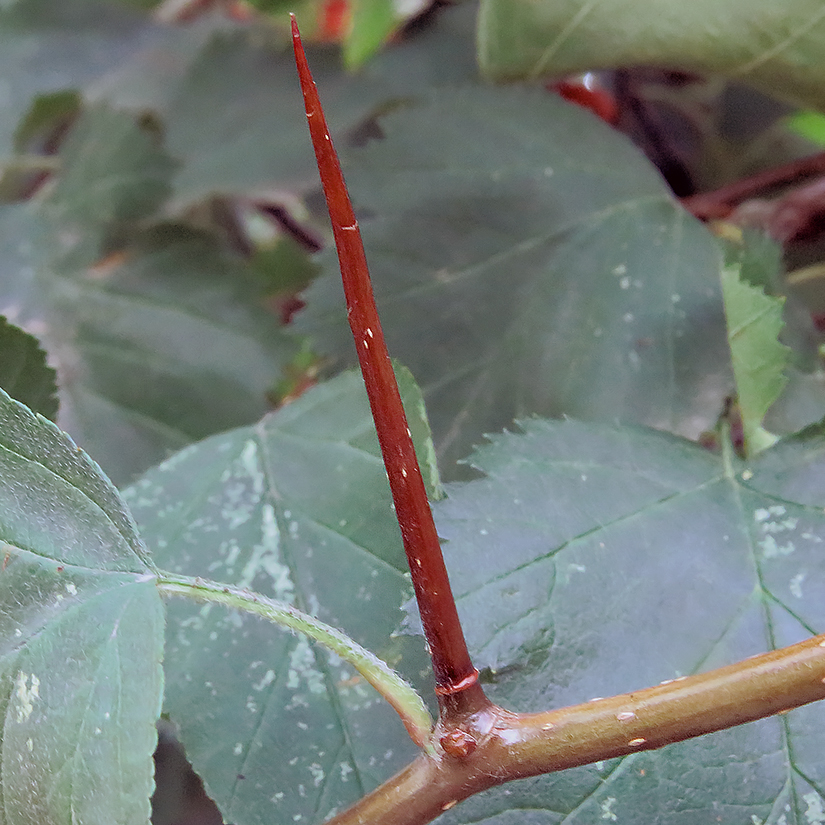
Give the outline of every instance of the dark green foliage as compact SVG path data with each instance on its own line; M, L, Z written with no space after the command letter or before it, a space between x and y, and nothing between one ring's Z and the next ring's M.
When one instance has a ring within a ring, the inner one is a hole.
M24 404L33 411L53 420L57 413L58 405L56 378L55 371L46 363L46 355L35 338L12 324L0 315L0 386L8 395Z

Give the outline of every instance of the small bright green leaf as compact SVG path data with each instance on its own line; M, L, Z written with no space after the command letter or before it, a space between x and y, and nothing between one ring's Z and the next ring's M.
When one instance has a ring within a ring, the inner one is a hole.
M788 645L825 630L825 512L825 441L820 434L784 441L747 463L713 454L692 443L651 431L611 428L570 421L523 421L523 433L496 436L473 456L473 463L486 477L463 485L447 485L447 498L436 505L436 519L471 650L493 700L514 711L537 711L630 691ZM523 822L587 825L607 821L677 825L683 823L808 822L804 814L825 804L825 727L821 704L664 749L509 784L462 803L438 823Z
M763 425L770 433L783 434L794 433L825 418L825 382L820 368L821 358L818 348L819 336L813 324L810 307L792 292L784 300L781 310L784 323L779 336L780 342L790 348L787 365L784 371L787 382L779 397L768 409ZM780 245L762 233L747 229L740 232L738 240L725 239L725 261L727 266L739 267L740 281L756 289L763 288L767 296L781 296L787 289Z
M786 121L788 128L805 138L825 147L825 115L812 111L804 111L790 117Z
M391 113L379 121L386 138L353 153L345 168L356 206L364 211L360 223L390 353L409 366L423 387L442 470L463 457L485 433L508 426L514 417L530 413L635 420L695 437L714 423L730 386L729 361L718 276L721 256L717 242L674 202L658 174L627 140L586 112L538 89L468 87L432 92L424 104ZM299 328L315 336L324 352L347 364L355 361L336 261L330 252L324 260L327 272L306 294L307 309L296 318Z
M762 422L768 409L780 395L787 382L783 372L789 360L790 350L777 339L783 326L782 311L784 299L766 296L763 290L741 280L738 266L727 266L722 270L721 277L729 340L739 408L742 418L746 454L752 455L773 445L778 439L762 427Z
M91 460L52 424L0 393L0 552L4 553L0 582L0 704L2 708L2 823L8 825L108 825L112 823L148 823L154 770L152 760L162 693L163 610L149 563L130 516L114 488Z
M191 576L204 575L286 601L341 629L419 686L430 667L419 639L392 636L401 624L400 606L411 593L406 564L362 379L347 373L315 388L254 426L235 430L188 448L145 476L125 493L160 566ZM226 820L241 825L322 821L332 810L350 804L408 761L416 751L392 709L343 663L320 648L247 615L175 601L168 603L166 710L178 727L186 752ZM421 431L421 396L408 377L401 380L412 432Z
M46 363L46 353L41 349L37 339L7 321L4 317L0 315L0 387L10 396L46 418L53 419L58 410L57 388L54 370Z
M402 21L392 0L351 0L352 24L344 43L344 62L350 68L357 68L371 57L375 53Z
M778 5L774 0L717 0L711 3L686 3L675 0L658 0L641 14L636 3L575 0L482 0L478 26L478 57L484 74L501 79L573 74L593 69L643 65L670 66L702 73L722 74L816 109L825 106L825 15L820 0L789 0Z

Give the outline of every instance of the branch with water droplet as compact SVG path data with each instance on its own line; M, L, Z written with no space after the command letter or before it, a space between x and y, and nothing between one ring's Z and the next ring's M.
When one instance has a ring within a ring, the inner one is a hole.
M413 741L427 752L432 751L431 736L433 721L423 700L412 686L380 659L340 631L286 603L274 600L248 590L202 579L161 572L157 577L157 587L163 596L182 596L198 602L218 604L254 615L311 638L347 662L396 710Z

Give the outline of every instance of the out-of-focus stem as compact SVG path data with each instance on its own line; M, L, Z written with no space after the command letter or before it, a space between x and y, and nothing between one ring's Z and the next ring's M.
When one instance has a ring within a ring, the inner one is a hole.
M709 220L726 218L739 203L781 186L786 186L803 182L814 176L825 175L825 152L821 152L756 174L752 176L732 183L713 191L696 194L681 200L682 206L699 219Z

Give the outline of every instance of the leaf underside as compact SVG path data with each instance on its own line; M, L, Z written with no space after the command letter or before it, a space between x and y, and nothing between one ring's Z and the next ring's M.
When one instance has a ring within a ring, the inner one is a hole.
M477 31L480 63L483 73L501 79L575 74L594 69L644 65L671 66L700 73L721 74L757 86L768 93L819 109L825 105L825 62L825 13L819 0L791 0L778 5L772 0L718 0L712 3L682 3L677 0L658 0L647 8L648 14L634 14L635 7L627 3L571 0L482 0Z

